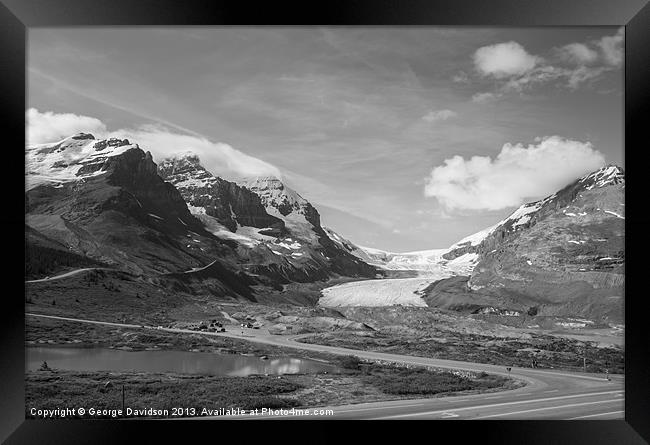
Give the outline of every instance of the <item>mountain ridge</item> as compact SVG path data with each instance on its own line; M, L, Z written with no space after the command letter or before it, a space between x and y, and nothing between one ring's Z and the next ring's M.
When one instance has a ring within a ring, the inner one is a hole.
M199 160L182 157L188 165L169 166L163 162L158 167L151 154L124 138L95 139L92 134L79 133L54 143L27 147L26 191L25 196L26 230L39 234L38 240L48 239L51 246L64 246L73 254L132 273L137 277L191 293L207 291L216 296L255 299L257 286L276 288L284 283L319 281L336 274L375 277L375 268L329 245L313 247L308 255L297 248L300 243L290 238L282 219L267 213L258 195L246 188L212 175L199 165ZM258 238L256 246L242 245L241 240L252 240L253 231ZM43 250L30 250L33 259ZM25 235L28 244L37 238ZM63 249L55 249L61 257L65 255ZM245 228L249 233L236 233ZM208 217L213 225L205 225Z

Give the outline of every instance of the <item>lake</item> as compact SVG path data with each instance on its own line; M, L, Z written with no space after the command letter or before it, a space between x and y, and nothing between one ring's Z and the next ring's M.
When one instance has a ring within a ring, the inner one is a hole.
M234 354L222 354L203 352L171 351L126 351L117 349L101 348L39 347L27 347L26 352L26 371L38 370L45 360L50 368L78 371L125 371L163 373L179 373L236 376L246 376L256 374L268 374L272 375L318 373L327 372L332 374L340 371L333 365L313 360L288 357L270 357L265 360L255 356L245 356Z

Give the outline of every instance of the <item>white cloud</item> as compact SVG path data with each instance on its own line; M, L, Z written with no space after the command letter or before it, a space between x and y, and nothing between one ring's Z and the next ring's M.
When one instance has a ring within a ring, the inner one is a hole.
M176 133L161 125L147 125L132 129L121 129L114 131L108 131L105 124L99 120L91 117L49 112L42 113L32 108L26 111L26 122L29 144L54 142L79 132L91 133L98 138L115 137L128 139L133 143L137 143L144 151L151 151L155 162L159 163L164 158L191 151L198 155L204 167L216 175L228 177L261 176L272 175L281 178L281 173L278 168L262 160L246 154L225 143L213 142L203 137Z
M172 132L164 126L148 125L133 129L123 129L111 132L110 136L124 138L128 138L131 142L136 143L145 151L151 151L155 161L159 162L165 158L189 151L198 155L203 166L208 170L216 175L222 175L227 177L238 176L261 176L272 175L280 178L281 174L278 168L262 160L246 154L225 143L213 142L205 138L191 135L184 135Z
M82 132L93 133L102 133L106 132L106 126L98 119L86 116L69 113L65 113L41 112L34 108L29 108L26 112L25 119L27 144L38 144L57 141L76 133Z
M443 121L457 116L457 113L451 110L445 109L441 110L434 111L434 110L430 111L421 118L428 122L433 122L443 120Z
M559 56L564 60L580 65L590 64L596 62L598 58L598 52L590 48L586 45L582 43L571 43L558 49Z
M557 54L561 60L570 62L580 66L594 64L598 62L601 66L613 67L617 67L622 64L624 53L623 47L624 39L624 28L620 28L615 34L610 36L605 36L597 40L593 40L587 43L571 43L556 49Z
M497 210L520 205L528 200L540 198L553 193L577 178L602 166L605 162L604 156L593 148L591 143L566 139L558 136L535 139L537 143L525 147L521 144L505 144L495 159L485 156L475 156L467 160L458 155L445 160L443 165L435 167L427 179L424 192L426 196L436 198L446 210Z
M464 71L460 71L452 77L452 81L458 83L468 83L470 80L468 75Z
M624 28L621 27L614 36L606 36L597 41L596 43L601 50L605 62L613 66L621 66L623 59Z
M476 103L486 103L496 99L500 96L499 95L489 92L485 92L481 93L477 93L472 96L472 101Z
M494 93L476 93L471 100L477 103L483 103L510 92L522 92L543 84L554 83L558 86L576 89L586 83L599 79L603 74L619 67L623 60L624 29L620 28L616 34L585 43L575 42L553 49L549 55L553 63L542 57L530 54L518 43L513 41L479 48L474 55L474 62L477 72L484 77L490 77L497 81Z
M602 73L606 71L606 68L602 67L591 67L581 66L567 73L567 86L572 89L578 88L581 84L590 80L598 78Z
M533 69L540 60L538 57L530 54L517 42L511 41L503 43L481 47L474 54L474 63L476 68L480 74L497 78L503 78L515 75L521 75Z
M521 76L509 78L502 86L502 91L507 92L513 91L520 92L526 89L530 89L533 85L556 80L564 76L570 75L571 70L567 70L548 65L542 65Z

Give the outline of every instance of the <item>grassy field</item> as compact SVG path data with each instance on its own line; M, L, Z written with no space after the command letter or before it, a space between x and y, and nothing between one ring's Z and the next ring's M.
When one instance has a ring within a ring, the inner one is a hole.
M520 386L520 382L486 374L454 373L447 371L410 368L364 362L352 357L338 358L338 363L342 368L341 374L318 374L240 377L169 374L94 372L77 372L58 370L40 370L27 373L25 385L26 417L34 417L32 409L49 409L77 407L113 410L122 408L122 385L125 393L124 406L136 409L168 410L168 414L153 417L171 417L174 408L194 408L194 413L201 413L203 409L238 409L309 407L387 400L455 395L494 391ZM112 417L109 412L104 417Z
M180 296L124 273L115 271L96 270L81 273L64 279L26 284L26 311L54 315L110 321L121 321L139 324L145 322L158 324L169 320L168 311L187 303L187 297Z
M586 357L587 372L604 373L606 368L611 373L624 373L624 350L620 348L598 348L590 344L571 339L546 335L534 335L530 338L514 339L507 339L485 335L444 333L442 337L423 337L403 336L379 332L363 333L347 332L317 334L298 340L302 342L341 347L424 357L476 362L507 366L530 367L534 358L539 368L551 368L578 371L583 371L583 353Z

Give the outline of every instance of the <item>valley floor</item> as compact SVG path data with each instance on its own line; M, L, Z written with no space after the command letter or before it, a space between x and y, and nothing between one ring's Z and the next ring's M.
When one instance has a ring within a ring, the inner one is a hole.
M624 349L613 340L622 339L623 328L584 330L534 329L548 321L538 317L501 317L493 315L466 314L434 308L413 306L355 307L324 307L314 305L321 288L329 286L353 289L355 284L337 282L288 285L285 290L300 299L307 295L312 305L277 303L274 297L265 303L221 299L208 295L188 295L110 271L83 271L58 279L28 283L26 313L125 324L115 325L84 323L28 315L26 325L26 347L49 346L112 348L130 351L159 350L296 357L314 359L340 365L342 373L241 377L117 372L78 372L59 370L32 371L26 374L27 407L57 407L63 404L94 402L102 406L121 405L121 383L132 390L134 408L153 402L163 407L180 400L196 408L216 400L220 405L258 407L327 406L496 391L516 387L521 382L496 375L476 373L460 376L434 369L396 367L374 361L372 365L355 362L342 363L340 355L309 347L316 344L408 356L530 368L534 359L536 368L582 372L586 362L586 372L600 376L624 372ZM418 289L423 285L422 278L411 277L404 280L375 280L379 282L408 282ZM227 329L223 336L211 331L216 321ZM240 327L241 323L254 325L257 329ZM109 379L114 389L103 388ZM284 341L265 341L276 338Z
M174 407L194 408L199 413L205 406L211 409L235 407L248 410L262 407L273 408L309 407L481 393L515 388L523 384L518 381L485 373L465 373L461 375L442 370L400 366L362 361L353 357L344 357L317 351L297 351L301 357L325 361L337 366L339 370L335 373L325 373L275 376L261 375L238 377L188 374L96 371L79 372L46 368L26 373L26 416L33 417L33 409L54 409L62 406L83 406L109 410L121 408L122 385L128 395L126 406L135 409L152 408L171 412ZM204 352L281 356L290 354L296 357L296 350L219 336L187 333L180 334L152 329L135 329L27 316L27 345L90 347L105 347L128 350L182 350Z

